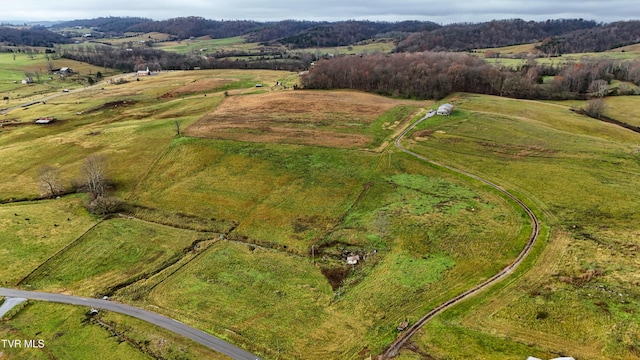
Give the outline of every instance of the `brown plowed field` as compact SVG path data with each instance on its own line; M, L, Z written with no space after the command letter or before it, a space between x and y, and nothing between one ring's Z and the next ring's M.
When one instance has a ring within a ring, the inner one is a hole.
M367 130L373 121L385 112L397 105L409 102L391 99L369 94L347 91L283 91L241 96L230 96L214 111L201 119L185 130L185 134L189 136L257 142L274 142L323 146L343 148L356 148L364 146L372 141L371 132Z

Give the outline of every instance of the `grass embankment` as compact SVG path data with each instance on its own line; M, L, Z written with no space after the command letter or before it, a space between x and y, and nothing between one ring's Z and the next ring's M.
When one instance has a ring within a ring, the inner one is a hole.
M638 279L634 271L640 265L633 254L639 240L635 226L640 167L637 148L639 134L572 113L567 106L537 102L526 102L483 96L463 95L455 100L458 106L455 116L429 121L410 147L415 151L493 180L526 196L542 209L552 228L548 246L533 269L491 296L455 316L444 316L426 328L439 333L438 339L428 331L417 340L429 353L450 358L464 358L471 355L498 358L500 353L528 355L526 348L546 356L562 354L594 359L628 359L637 357L639 332L637 315ZM440 340L458 336L474 346L457 347Z

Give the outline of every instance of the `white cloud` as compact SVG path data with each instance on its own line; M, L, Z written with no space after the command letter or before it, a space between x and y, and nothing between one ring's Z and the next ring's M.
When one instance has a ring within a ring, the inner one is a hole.
M396 0L392 2L377 0L319 0L313 1L285 0L274 0L267 2L260 0L210 0L156 0L152 1L144 0L133 1L125 0L99 1L93 0L67 0L60 2L53 2L49 0L25 0L19 2L14 0L4 4L0 17L4 20L64 20L110 16L131 16L164 19L182 16L200 16L210 19L249 19L262 21L287 19L328 20L364 19L393 21L410 19L429 20L441 23L462 22L480 22L494 19L521 18L528 20L539 20L563 18L583 18L607 22L640 18L640 8L635 0L582 1L578 0L551 1L547 0L495 0L473 1L465 0L433 1Z

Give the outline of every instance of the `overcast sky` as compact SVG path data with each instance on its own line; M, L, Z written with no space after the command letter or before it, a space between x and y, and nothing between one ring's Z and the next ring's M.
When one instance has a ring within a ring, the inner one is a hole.
M110 16L130 16L151 18L157 20L186 16L200 16L208 19L221 20L247 19L260 21L289 19L306 20L324 20L331 21L352 19L377 21L426 20L442 24L461 22L481 22L497 19L520 18L526 20L540 20L566 18L580 18L605 22L621 20L640 19L640 0L437 0L394 0L390 1L372 0L170 0L65 0L61 1L43 0L4 0L0 12L0 20L43 21L82 19Z

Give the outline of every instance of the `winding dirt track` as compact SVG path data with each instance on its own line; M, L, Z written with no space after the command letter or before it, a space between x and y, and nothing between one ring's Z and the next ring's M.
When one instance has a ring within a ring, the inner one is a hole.
M408 328L402 333L398 337L385 351L378 359L390 359L398 355L399 351L405 344L424 324L437 315L452 306L474 295L496 283L511 273L520 265L530 252L538 237L540 228L539 220L531 209L521 200L509 192L498 185L490 181L462 170L440 163L406 149L400 143L403 137L417 126L421 122L435 115L435 111L431 111L400 134L395 141L395 146L400 150L417 158L437 166L447 169L474 179L484 183L498 190L518 204L527 214L531 222L532 229L525 247L513 261L499 272L490 278L468 290L453 298L444 302L429 312Z

